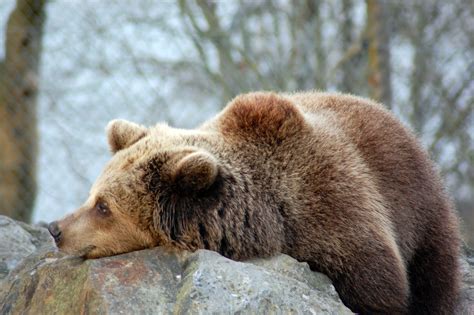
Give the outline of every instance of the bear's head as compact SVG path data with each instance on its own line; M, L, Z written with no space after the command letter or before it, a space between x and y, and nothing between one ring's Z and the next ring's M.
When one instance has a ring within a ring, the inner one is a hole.
M172 244L179 247L180 243L188 229L186 218L190 211L198 211L201 204L210 207L218 197L220 167L216 158L210 152L192 145L195 140L190 141L188 137L165 125L158 125L152 128L148 128L122 120L113 120L107 127L108 140L113 156L91 189L88 199L81 207L61 220L50 224L49 229L60 250L72 254L80 253L87 258L94 258L113 255L156 246ZM193 243L191 233L186 241L188 245Z

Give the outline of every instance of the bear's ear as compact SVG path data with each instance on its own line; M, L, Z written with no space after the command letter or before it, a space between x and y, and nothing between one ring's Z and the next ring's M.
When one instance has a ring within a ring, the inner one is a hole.
M267 92L255 92L238 96L228 104L220 117L220 130L226 135L243 138L247 141L257 140L258 141L280 141L300 132L306 124L305 120L302 114L290 99L275 93Z
M117 119L109 122L106 128L109 146L112 153L116 153L116 152L128 147L136 142L145 136L147 132L147 128L143 126L124 120Z
M181 189L195 191L201 191L210 187L216 180L218 173L218 163L215 157L214 157L209 153L200 151L189 154L180 159L174 167L172 178L173 182Z

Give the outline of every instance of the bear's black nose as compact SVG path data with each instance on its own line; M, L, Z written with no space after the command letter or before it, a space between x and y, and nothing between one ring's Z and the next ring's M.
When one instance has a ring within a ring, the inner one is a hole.
M52 221L48 226L48 230L54 239L57 245L60 242L61 238L61 232L57 223L57 221Z

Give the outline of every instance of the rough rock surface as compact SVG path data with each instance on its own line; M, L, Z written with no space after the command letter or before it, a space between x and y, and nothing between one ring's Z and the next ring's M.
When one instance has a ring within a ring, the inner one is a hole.
M47 231L40 228L33 228L2 217L0 222L8 222L0 228L0 236L13 235L2 243L1 259L8 265L7 272L17 265L0 284L0 314L164 314L168 313L183 314L233 313L328 314L353 314L342 303L328 278L322 274L311 272L306 264L300 263L288 256L282 255L269 259L260 259L242 263L227 259L214 252L204 250L193 253L156 248L105 258L85 261L81 258L68 256L53 251Z
M459 314L474 315L474 250L465 247L465 259L462 260L463 282L458 313Z
M83 260L49 254L31 257L9 276L0 291L0 314L16 314L25 312L31 314L69 314L74 313L104 314L223 313L249 313L350 314L349 310L341 303L329 280L321 274L313 273L288 256L279 256L264 263L268 268L260 266L262 262L246 263L235 262L209 251L199 251L195 253L168 251L162 248L158 248L103 259L82 261Z
M5 216L0 216L0 281L24 258L33 253L41 249L47 249L51 250L55 247L54 242L51 238L47 230L41 227L37 226L28 225L24 223L16 221Z
M298 262L289 256L281 255L268 259L257 259L243 263L230 260L210 251L182 252L159 248L94 260L86 260L57 253L47 230L40 227L31 226L0 216L0 314L160 314L175 313L210 314L215 313L238 314L353 314L342 303L328 278L322 274L311 272L306 264ZM474 252L466 250L466 259L462 260L464 283L458 314L474 314Z

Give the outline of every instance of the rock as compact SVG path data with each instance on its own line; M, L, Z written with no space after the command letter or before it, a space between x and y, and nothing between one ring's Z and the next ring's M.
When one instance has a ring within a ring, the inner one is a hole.
M2 240L0 243L0 281L24 258L29 255L40 250L50 250L55 247L54 242L45 228L30 225L20 222L18 222L5 216L0 216L0 239Z
M272 258L238 262L227 259L214 252L203 250L193 253L162 248L134 252L117 256L85 261L81 258L64 255L55 251L55 246L46 229L28 225L0 216L0 263L5 277L0 282L0 314L165 314L169 313L178 314L188 313L197 314L219 313L246 314L267 313L288 314L353 314L342 303L329 279L320 273L311 272L307 264L298 262L289 256L281 255ZM466 250L466 258L462 260L464 281L461 302L457 314L474 314L474 254Z
M180 313L196 312L205 313L247 313L318 314L353 314L340 301L336 292L329 279L322 274L311 272L307 264L300 263L288 256L281 255L265 260L256 260L249 263L236 262L225 258L214 252L204 251L199 251L188 257L183 274L183 282L179 287L177 308L173 308Z
M8 277L6 283L0 287L0 314L27 313L31 314L50 313L60 314L75 313L104 314L122 314L201 313L259 313L263 312L305 314L352 314L340 301L329 279L320 274L311 272L307 266L287 256L282 255L266 260L257 260L245 263L232 261L214 252L203 250L193 253L156 248L117 256L85 261L79 258L70 257L51 252L29 257L15 270Z
M247 262L236 262L223 257L214 252L203 250L192 253L161 248L139 251L117 256L85 261L81 258L69 256L57 252L53 241L46 229L38 226L31 226L0 215L0 258L2 283L0 281L0 314L67 314L76 313L99 314L216 313L257 313L261 312L307 314L352 314L341 302L329 279L322 274L311 272L307 264L298 262L289 256L283 255L268 259L258 259Z
M462 259L461 264L463 276L463 282L461 292L458 314L474 314L474 250L465 247L464 250L465 254L465 258Z

